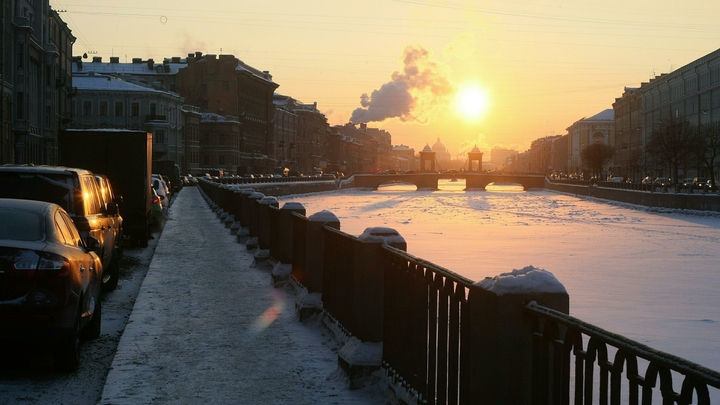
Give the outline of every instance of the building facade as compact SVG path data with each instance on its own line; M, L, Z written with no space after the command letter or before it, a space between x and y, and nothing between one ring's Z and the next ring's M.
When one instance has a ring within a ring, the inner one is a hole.
M71 128L82 129L109 128L139 130L151 133L153 137L152 159L156 161L167 160L173 161L181 167L185 169L185 147L182 134L182 108L185 100L177 94L129 83L115 77L88 72L73 75L73 86L78 93L73 99L74 120Z
M70 99L73 94L70 75L70 65L73 44L75 39L67 25L50 6L47 0L32 1L26 0L2 1L0 20L2 24L0 31L0 69L2 85L2 98L0 105L0 164L13 163L57 164L57 139L59 131L67 127L71 119Z
M570 173L581 175L585 170L580 154L589 145L595 143L602 143L614 147L615 136L614 125L614 111L610 108L590 117L581 119L577 121L567 128L569 137L568 142L568 165Z

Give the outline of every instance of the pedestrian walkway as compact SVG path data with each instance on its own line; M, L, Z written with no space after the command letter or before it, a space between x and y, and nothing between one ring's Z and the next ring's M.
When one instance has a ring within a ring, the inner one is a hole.
M230 232L206 203L197 187L186 187L175 198L145 279L119 345L106 381L100 404L379 404L388 403L374 387L351 391L346 386L344 375L337 367L334 338L317 323L302 324L294 314L294 293L286 289L272 287L269 268L254 265L253 255Z

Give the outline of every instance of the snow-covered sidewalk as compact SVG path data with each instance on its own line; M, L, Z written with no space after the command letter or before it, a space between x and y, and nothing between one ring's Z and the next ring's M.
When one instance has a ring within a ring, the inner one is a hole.
M195 404L202 403L225 404L375 404L389 402L373 387L350 391L337 364L336 344L332 336L316 323L306 324L299 322L294 312L294 293L273 287L269 270L261 266L255 267L252 254L230 232L211 210L195 187L187 187L176 197L127 326L123 334L103 391L101 404Z

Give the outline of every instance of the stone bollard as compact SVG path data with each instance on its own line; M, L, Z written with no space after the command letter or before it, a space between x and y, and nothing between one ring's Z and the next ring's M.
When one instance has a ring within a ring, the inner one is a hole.
M469 292L466 311L467 323L463 324L463 339L469 339L473 344L465 346L460 361L463 366L463 373L472 379L463 382L461 396L465 398L472 398L476 403L491 404L531 404L532 370L532 342L533 338L532 323L523 310L524 306L531 301L535 301L544 306L565 313L569 313L569 297L563 285L548 271L530 266L499 275L493 278L487 278L473 285Z
M241 190L239 210L239 214L237 218L243 228L248 228L249 220L249 196L256 191L251 188L247 188Z
M247 250L251 250L257 248L258 238L258 212L257 214L258 201L264 197L264 193L254 192L248 196L248 222L249 234L246 243Z
M384 266L382 245L388 245L406 251L407 244L403 237L394 229L383 227L372 227L366 229L358 238L355 247L355 258L353 280L352 323L355 327L354 336L338 351L338 363L348 377L349 385L351 389L361 388L374 372L382 366L383 319L384 307Z
M279 202L277 198L273 196L265 196L259 200L257 209L258 215L258 248L262 250L268 250L270 247L270 237L269 214L268 210L270 206L275 207L279 207Z
M240 216L240 208L241 198L243 190L237 189L233 191L232 202L232 214L234 222L230 225L231 233L232 235L236 235L239 231L241 227Z
M361 341L381 342L383 338L383 298L384 266L383 253L381 247L385 244L407 252L407 244L403 237L394 229L385 227L369 227L359 236L355 245L355 257L353 281L354 292L353 313L353 324L359 326L355 334Z
M280 219L279 248L277 256L278 261L282 263L292 263L293 259L292 255L293 245L293 213L298 213L304 216L306 215L306 209L301 203L295 202L287 202L282 206L280 214Z
M305 241L306 245L306 263L305 268L307 272L307 279L304 284L310 293L316 292L322 293L323 268L324 254L324 234L322 229L324 225L340 230L340 223L338 218L330 211L324 210L308 216L307 232Z

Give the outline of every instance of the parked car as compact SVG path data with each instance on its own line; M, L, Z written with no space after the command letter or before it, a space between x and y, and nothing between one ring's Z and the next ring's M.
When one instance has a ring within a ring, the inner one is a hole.
M100 249L98 240L88 235L83 238L67 212L56 204L46 202L15 199L0 199L0 286L0 297L2 304L0 315L0 339L4 342L27 344L29 348L50 348L54 358L54 366L63 371L73 371L78 367L80 360L80 335L91 338L99 337L101 330L102 306L101 302L102 262L95 252Z
M654 180L654 184L657 186L672 186L675 184L671 181L673 180L670 178L659 177Z
M116 196L110 181L107 176L100 174L95 174L95 177L98 183L100 195L104 206L106 206L111 203L115 204L119 207L123 202L122 196ZM117 251L122 255L123 227L123 219L118 208L117 212L111 216L114 224L113 228L115 232L115 242Z
M152 202L149 221L150 224L155 226L161 224L163 215L163 205L160 197L156 192L155 188L152 188Z
M54 203L60 206L69 214L84 240L90 235L99 241L99 253L103 266L103 291L111 291L116 288L119 277L119 252L118 247L121 242L116 240L118 207L114 202L105 203L101 195L95 175L88 170L58 166L8 165L2 165L0 169L0 198L10 198L43 201Z
M153 174L152 179L153 182L152 187L156 190L158 195L161 196L162 201L165 205L169 204L169 201L171 194L170 190L167 184L161 176Z
M646 176L641 182L641 184L654 184L654 179L649 176Z
M704 177L694 177L692 181L692 185L693 189L703 189L703 188L708 186L708 179Z

